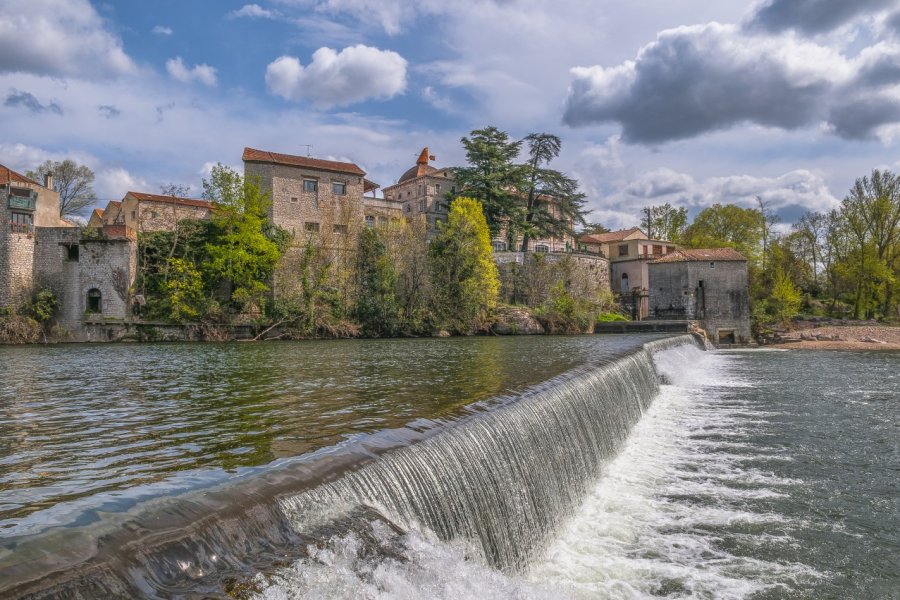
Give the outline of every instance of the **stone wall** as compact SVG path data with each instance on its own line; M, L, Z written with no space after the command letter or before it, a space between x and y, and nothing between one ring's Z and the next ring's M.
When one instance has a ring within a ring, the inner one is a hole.
M126 218L126 225L138 231L145 232L174 231L177 223L183 220L208 220L210 216L210 209L203 207L169 204L158 202L140 201L140 202L127 200L123 209L127 211L129 218L133 210L137 212L137 220L133 225Z
M130 231L123 228L108 228L86 235L81 228L42 228L37 231L37 242L34 265L34 279L38 286L52 288L60 300L60 310L57 319L60 325L71 330L75 339L80 339L86 322L97 322L126 319L130 313L130 289L137 272L137 243ZM97 289L100 293L100 313L88 314L88 292Z
M734 261L687 261L667 263L649 263L650 305L651 317L697 319L714 343L747 343L751 341L748 274L746 262ZM728 338L733 335L733 342Z
M270 193L272 201L270 216L273 223L286 229L302 241L307 236L325 232L343 235L347 232L352 236L352 225L363 224L363 191L364 185L362 176L301 167L247 162L245 166L245 177L258 180L261 191ZM304 180L317 181L317 191L304 191ZM345 184L346 194L336 194L333 187L336 182Z
M501 301L512 304L523 304L534 307L542 303L548 298L550 290L557 282L562 281L570 293L576 298L597 302L610 292L609 271L609 262L604 258L592 255L551 253L494 252L494 258L499 270L501 281Z

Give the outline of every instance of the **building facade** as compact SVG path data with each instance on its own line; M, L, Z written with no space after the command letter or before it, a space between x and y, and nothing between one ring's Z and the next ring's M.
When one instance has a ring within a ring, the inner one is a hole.
M209 201L129 191L121 201L110 201L105 209L94 209L88 222L88 227L117 226L124 226L133 231L142 232L174 231L177 223L182 220L207 220L211 217L213 206Z
M41 227L58 227L65 224L59 216L60 205L59 194L52 189L52 176L47 177L43 185L0 164L0 251L0 307L14 305L22 301L33 289L34 256L36 244L35 230Z
M650 291L649 298L651 317L663 319L685 319L698 321L715 344L745 344L751 341L748 271L746 258L735 250L728 248L679 250L650 262L648 266Z
M397 203L406 218L424 217L430 230L436 229L440 223L446 221L449 210L450 199L457 192L453 170L449 168L436 168L429 163L435 159L426 146L421 152L415 164L401 175L396 184L383 188L383 196L386 201Z

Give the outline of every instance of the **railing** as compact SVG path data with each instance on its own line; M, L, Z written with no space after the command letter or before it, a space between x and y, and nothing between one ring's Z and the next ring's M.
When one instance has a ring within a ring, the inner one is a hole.
M33 225L11 222L10 225L12 233L24 233L29 234L33 233Z
M30 211L34 211L36 208L36 202L37 198L36 195L27 196L22 196L8 195L8 207L12 209Z

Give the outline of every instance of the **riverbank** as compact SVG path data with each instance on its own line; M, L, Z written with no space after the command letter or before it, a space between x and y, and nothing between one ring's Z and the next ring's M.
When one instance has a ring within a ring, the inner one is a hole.
M836 325L816 326L790 332L780 335L767 346L773 348L807 350L900 350L900 327L881 325L866 324L864 325Z

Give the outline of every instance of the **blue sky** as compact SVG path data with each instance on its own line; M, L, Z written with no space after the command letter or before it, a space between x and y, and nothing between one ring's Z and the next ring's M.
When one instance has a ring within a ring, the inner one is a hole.
M97 172L96 190L103 203L130 190L155 192L166 183L186 184L198 195L202 179L216 161L238 167L244 146L305 155L307 143L316 157L356 161L377 183L389 185L412 164L427 144L440 167L464 162L459 138L475 128L494 124L518 138L537 131L559 134L564 150L556 166L579 178L593 212L589 219L615 227L636 224L642 206L670 202L697 211L717 201L751 205L758 194L773 204L787 222L806 210L833 208L856 178L875 168L898 169L897 140L900 129L900 7L897 0L665 0L553 0L310 0L105 2L84 0L0 0L0 163L24 171L47 159L75 158Z

